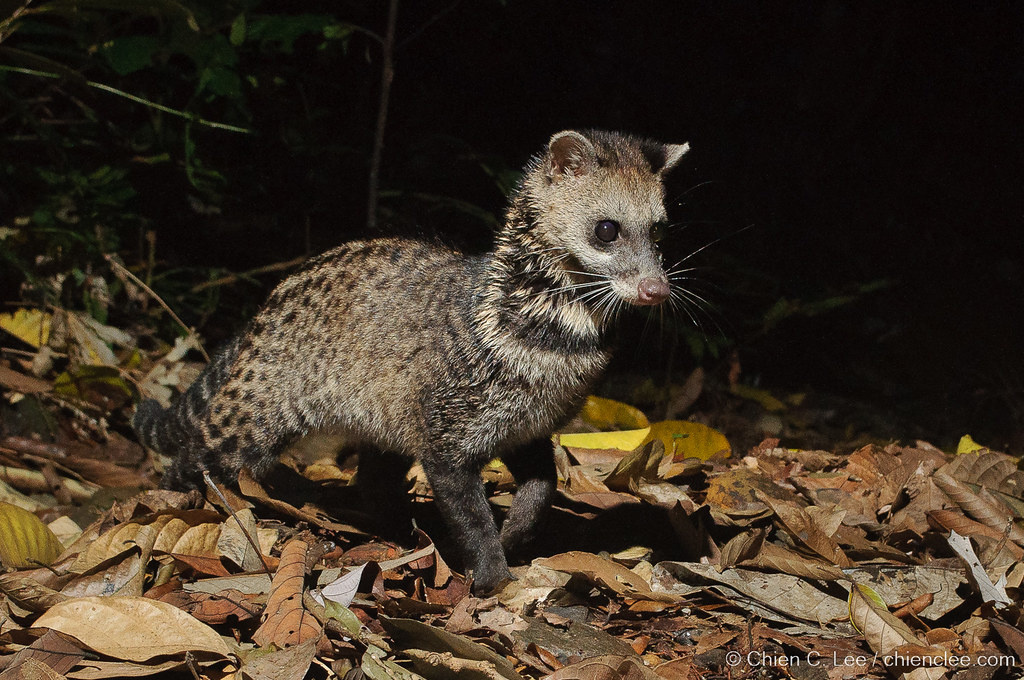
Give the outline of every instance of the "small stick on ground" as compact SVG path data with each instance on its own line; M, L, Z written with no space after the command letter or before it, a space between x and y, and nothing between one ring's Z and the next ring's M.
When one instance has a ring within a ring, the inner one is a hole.
M236 522L252 548L253 548L265 571L268 575L273 576L274 573L266 562L256 542L242 523L229 503L226 497L213 480L210 475L208 470L203 469L202 474L206 483L217 495Z

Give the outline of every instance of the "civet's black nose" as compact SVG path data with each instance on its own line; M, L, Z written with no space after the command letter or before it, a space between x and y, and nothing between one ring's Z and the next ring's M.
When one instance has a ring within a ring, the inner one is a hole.
M670 288L667 280L663 278L649 278L641 279L638 286L638 305L655 305L660 304L666 300L670 294Z

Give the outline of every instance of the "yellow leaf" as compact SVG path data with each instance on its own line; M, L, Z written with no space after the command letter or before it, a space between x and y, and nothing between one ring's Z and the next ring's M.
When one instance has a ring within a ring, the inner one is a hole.
M772 395L769 391L740 384L735 384L731 386L730 391L737 396L754 401L758 403L769 412L774 412L786 410L786 405L780 400Z
M610 432L564 434L559 436L561 445L573 448L598 449L616 449L624 451L631 451L656 439L661 440L665 447L666 456L674 459L695 458L706 460L714 454L723 450L731 450L728 440L718 431L701 424L685 421L662 421L645 428L630 430Z
M19 309L12 313L0 314L0 329L4 330L37 349L47 344L53 316L40 310Z
M644 443L651 430L650 426L639 429L606 432L584 433L564 434L560 435L560 442L562 446L592 449L616 449L626 451L631 451Z
M695 458L706 460L716 453L724 450L731 452L731 446L725 436L717 430L702 424L686 421L661 421L651 426L651 431L647 440L660 439L664 444L667 458L678 460L686 458Z
M649 425L648 418L638 409L625 403L599 397L589 396L580 413L580 417L586 422L592 426L602 430L615 429L625 430L645 428Z
M0 564L9 568L48 565L54 561L63 549L60 542L49 528L34 514L20 507L0 501Z
M987 448L975 442L969 434L965 434L961 438L958 444L957 450L957 454L973 453Z

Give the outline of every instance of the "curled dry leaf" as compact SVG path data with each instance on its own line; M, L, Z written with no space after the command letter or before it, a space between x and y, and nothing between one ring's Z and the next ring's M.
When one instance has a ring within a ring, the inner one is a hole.
M55 630L71 636L92 650L117 659L142 662L161 656L178 655L186 652L211 654L225 658L231 653L223 639L210 627L170 604L141 597L86 597L66 601L54 606L36 621L35 626Z
M618 594L626 597L664 602L674 602L678 599L666 593L653 591L650 584L634 572L611 560L594 554L578 551L571 551L560 555L534 560L537 565L566 573L580 575L597 584L607 588Z
M1024 545L1024 531L1014 523L1012 512L990 496L975 493L964 484L946 474L940 470L933 475L933 479L940 489L956 503L966 514L980 522L998 531L1006 531L1008 537L1019 545Z
M885 658L908 646L918 650L918 656L933 656L939 659L943 658L943 649L929 647L902 621L891 614L883 601L870 587L856 583L850 592L849 605L851 621L862 634L871 649L877 653L884 662ZM933 665L932 667L911 669L899 668L910 678L922 680L929 678L940 678L947 669Z
M298 645L308 640L319 637L323 629L310 612L302 607L302 595L304 587L305 561L308 545L303 540L293 539L283 546L279 567L273 578L271 591L267 604L264 621L253 635L253 641L263 647L274 644L280 648Z
M834 532L839 523L832 523L820 513L811 513L795 504L781 501L762 493L761 498L773 511L786 528L791 537L836 566L844 568L854 565L828 531ZM820 522L825 522L826 526L821 526Z
M24 577L16 572L0 574L0 591L19 606L34 612L42 612L54 605L67 599L66 596L57 591L42 585L33 579Z
M765 531L759 530L738 535L723 547L720 566L726 567L737 566L757 567L770 571L775 571L811 579L824 580L845 580L846 577L842 570L834 565L818 560L812 560L784 547L765 540Z

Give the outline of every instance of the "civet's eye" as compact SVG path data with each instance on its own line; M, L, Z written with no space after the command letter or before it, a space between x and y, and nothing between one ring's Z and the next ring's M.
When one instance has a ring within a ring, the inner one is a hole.
M617 222L610 220L604 220L597 223L595 227L595 235L600 241L608 243L613 241L618 237L620 226Z
M663 239L667 230L667 225L663 222L657 222L652 225L650 233L652 241L657 242Z

